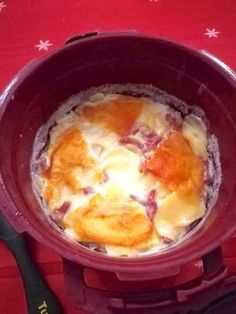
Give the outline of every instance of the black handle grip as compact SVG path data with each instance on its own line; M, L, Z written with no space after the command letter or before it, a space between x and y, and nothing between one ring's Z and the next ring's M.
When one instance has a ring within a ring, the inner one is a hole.
M27 251L24 238L22 234L17 234L13 228L9 224L0 212L0 237L7 245L14 255L19 268L25 288L28 308L28 314L57 314L61 313L60 308L58 302L53 294L49 289L46 284L42 279L33 262Z

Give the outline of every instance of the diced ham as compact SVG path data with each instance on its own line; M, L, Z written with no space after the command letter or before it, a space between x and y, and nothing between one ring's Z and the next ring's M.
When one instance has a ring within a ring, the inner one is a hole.
M167 113L165 117L165 119L169 124L172 127L176 130L180 130L182 127L182 122L183 124L182 118L180 113L176 111L172 111L174 112Z
M133 146L139 149L144 154L151 150L155 149L158 144L161 140L161 137L158 135L146 125L145 124L137 123L133 128L131 132L131 135L123 137L120 139L120 143L129 146L131 145L131 150L133 150L132 147ZM134 137L138 132L139 138L140 139L138 139Z
M214 178L214 171L215 171L213 163L210 159L206 164L205 162L204 178L204 183L208 184L212 183L212 182Z
M147 140L143 145L143 147L142 152L145 153L148 151L155 149L160 142L161 141L161 137L157 135L156 135L152 137Z
M149 202L154 203L155 202L156 190L154 189L152 190L148 193L147 200Z
M88 186L83 188L83 192L86 196L87 195L94 193L94 190L92 186Z
M156 132L152 130L149 126L143 123L136 123L132 129L131 132L131 134L136 135L139 131L141 135L145 138L149 138L155 136L156 136Z
M120 143L123 144L127 145L128 144L133 145L137 147L141 150L142 150L143 146L143 144L136 139L128 136L124 136L126 137L122 137L120 140Z
M153 220L154 217L157 209L157 204L155 198L156 194L156 190L151 190L148 194L147 198L146 207L147 216L148 216L150 220Z
M146 201L141 199L137 196L131 194L130 197L131 199L144 206L146 206Z
M63 203L60 207L55 209L51 214L50 217L51 215L52 220L56 222L57 223L61 222L64 217L68 211L70 207L71 203L72 202L67 201Z
M36 173L39 173L40 174L47 170L47 169L49 166L49 162L47 157L45 156L41 156L38 161L37 161L35 165L35 169Z
M103 183L107 183L108 182L110 178L108 174L105 172L104 173L104 178Z
M133 127L132 128L130 133L133 135L137 134L140 130L140 128L142 124L140 123L135 123Z
M153 220L154 217L157 209L157 204L155 199L156 191L157 190L151 190L148 194L146 200L143 200L139 198L140 197L134 195L130 195L131 199L132 199L140 204L145 207L146 213L150 220Z

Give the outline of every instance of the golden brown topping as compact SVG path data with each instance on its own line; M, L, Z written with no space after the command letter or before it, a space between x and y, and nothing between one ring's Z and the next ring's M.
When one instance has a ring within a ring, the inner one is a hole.
M149 171L155 175L160 182L164 184L173 191L177 191L181 194L186 195L200 195L203 185L203 165L200 159L195 155L188 142L180 132L175 131L170 134L160 145L155 152L144 164L142 168L145 171Z
M87 206L72 212L64 218L64 224L68 227L74 228L78 234L81 241L88 242L93 242L106 245L106 244L130 247L134 247L139 245L145 241L149 242L153 237L153 227L149 219L141 208L131 203L111 203L107 202L107 199L102 196L97 194L92 198Z
M87 145L82 136L80 130L74 127L67 130L60 136L52 146L49 152L50 163L50 167L42 174L47 180L47 184L44 190L44 196L49 205L59 201L60 193L61 189L64 187L70 188L69 189L74 192L78 192L84 186L81 186L80 177L82 177L85 172L90 170L94 165L94 160L89 156L88 151ZM103 179L99 173L95 171L94 176L98 179Z
M99 124L105 128L109 129L122 136L127 135L141 112L144 105L144 101L138 98L133 97L129 96L121 96L116 98L109 101L99 103L95 106L85 106L82 110L82 115L91 122L94 123Z

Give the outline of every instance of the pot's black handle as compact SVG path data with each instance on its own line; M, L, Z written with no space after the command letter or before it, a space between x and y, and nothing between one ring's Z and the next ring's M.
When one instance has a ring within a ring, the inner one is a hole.
M46 284L42 279L33 262L27 251L24 238L22 234L17 234L13 228L9 224L1 212L0 214L0 237L7 245L14 255L20 271L25 288L27 301L28 311L29 314L56 314L61 313L60 308L58 302L53 294L49 289Z

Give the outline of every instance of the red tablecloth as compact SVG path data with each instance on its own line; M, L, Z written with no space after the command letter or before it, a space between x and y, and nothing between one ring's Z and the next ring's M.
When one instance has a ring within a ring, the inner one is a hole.
M97 30L103 31L120 30L135 30L149 34L153 34L178 41L196 48L206 50L217 56L234 69L236 69L236 0L230 0L149 0L40 0L0 0L0 93L18 70L33 59L39 58L56 48L62 46L67 38L76 34L81 34ZM14 260L4 245L0 242L0 313L8 314L21 313L27 313L22 286ZM48 249L29 238L32 254L37 262L47 282L64 304L63 278L61 274L62 268L60 257ZM71 314L72 310L65 311Z

